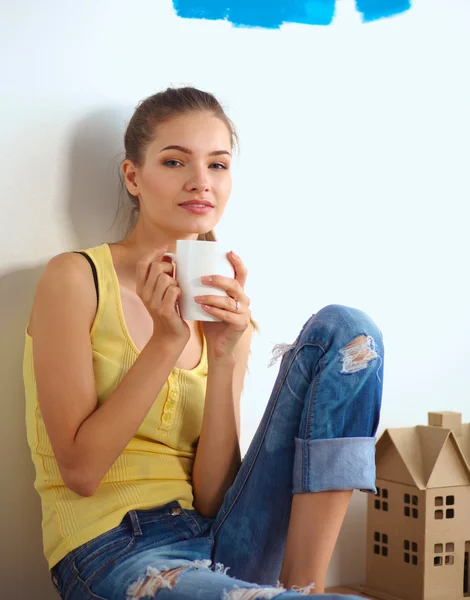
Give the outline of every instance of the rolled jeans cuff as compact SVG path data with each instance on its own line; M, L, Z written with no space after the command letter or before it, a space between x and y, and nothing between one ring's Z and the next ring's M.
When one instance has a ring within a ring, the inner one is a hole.
M357 489L364 492L376 494L375 437L352 437L348 438L318 439L310 440L295 438L295 450L293 480L293 494L334 490L348 490Z

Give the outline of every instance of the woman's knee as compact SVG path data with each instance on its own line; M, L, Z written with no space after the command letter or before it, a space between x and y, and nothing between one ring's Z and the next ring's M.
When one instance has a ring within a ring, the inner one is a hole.
M340 332L346 336L346 339L352 338L348 341L352 342L361 336L371 337L375 343L381 345L383 338L382 333L373 319L366 313L362 310L347 306L335 304L331 304L324 307L315 314L312 319L326 323L329 328Z
M342 373L353 373L365 368L373 361L379 358L383 360L384 351L383 346L383 335L371 317L361 310L342 305L332 304L324 307L312 316L305 324L294 345L320 345L325 352L337 352L341 358L342 368Z

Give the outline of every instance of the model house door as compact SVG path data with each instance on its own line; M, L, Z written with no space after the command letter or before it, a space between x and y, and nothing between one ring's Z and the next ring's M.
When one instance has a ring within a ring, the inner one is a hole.
M470 597L469 584L469 565L470 545L470 541L465 543L464 562L464 572L463 587L463 591L464 597Z

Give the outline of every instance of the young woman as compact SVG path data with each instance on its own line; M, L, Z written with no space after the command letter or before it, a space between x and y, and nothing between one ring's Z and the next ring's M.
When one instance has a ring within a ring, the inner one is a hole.
M247 271L241 257L228 253L236 274L235 280L214 274L211 283L229 295L196 298L207 312L221 318L221 322L184 322L176 309L181 292L164 252L174 252L177 239L216 240L212 231L223 215L231 190L230 165L236 137L232 124L213 95L191 88L178 88L153 95L140 103L127 128L122 172L127 191L137 213L136 224L122 241L52 258L38 286L27 334L24 364L28 436L37 475L35 484L42 500L44 549L54 584L64 600L220 599L296 598L303 594L323 594L326 572L353 488L375 493L375 434L379 419L382 392L383 348L381 332L364 312L336 304L325 307L307 321L294 344L280 349L284 358L266 412L242 463L239 449L240 401L253 327L245 286ZM204 202L209 209L190 208Z

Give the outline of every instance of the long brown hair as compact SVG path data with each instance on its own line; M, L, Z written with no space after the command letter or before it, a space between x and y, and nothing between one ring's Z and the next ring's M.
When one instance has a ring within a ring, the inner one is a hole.
M231 136L232 151L239 148L239 139L234 125L215 96L210 93L191 87L170 88L150 96L140 102L129 122L124 136L125 156L123 160L130 160L137 166L143 166L145 159L145 151L155 136L158 125L174 117L193 112L209 112L226 124ZM125 186L120 172L122 188L130 201L132 209L127 228L128 232L135 227L140 210L138 198L132 195ZM214 230L209 231L198 235L198 240L207 241L216 241L216 236ZM251 318L252 325L255 331L259 332L259 325Z

